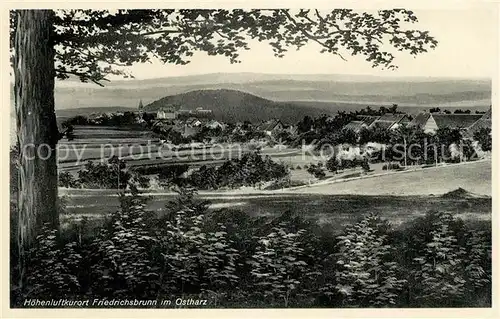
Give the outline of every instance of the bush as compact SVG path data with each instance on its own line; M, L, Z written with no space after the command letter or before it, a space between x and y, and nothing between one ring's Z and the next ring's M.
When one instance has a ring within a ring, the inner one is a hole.
M423 306L456 306L467 305L469 299L478 294L484 294L485 290L491 283L491 248L489 235L484 232L469 231L460 219L455 219L450 213L431 212L424 217L417 219L416 224L407 230L403 249L409 258L408 264L414 302Z
M367 172L370 171L370 166L367 160L363 160L365 161L362 161L360 165L363 170L363 171Z
M99 163L95 164L91 161L87 162L83 170L78 171L78 181L85 188L125 189L131 176L129 172L125 170L126 166L125 162L116 158L112 158L106 163Z
M183 188L175 199L167 205L160 216L146 209L147 198L135 192L120 195L120 209L113 213L100 228L98 234L79 238L85 230L83 224L60 233L43 227L30 254L25 283L18 292L14 286L15 305L22 306L25 298L56 299L111 298L160 300L177 296L209 299L212 307L315 307L319 306L350 307L417 307L472 306L491 307L491 234L486 226L480 232L448 213L429 213L408 223L396 231L387 222L372 214L364 217L357 223L346 226L338 237L312 222L290 212L274 217L255 217L238 210L209 210L209 202L197 200L195 190Z
M85 188L121 189L132 188L148 188L150 185L150 180L135 169L127 170L126 163L125 161L119 159L115 156L108 161L108 163L99 163L95 164L91 161L87 162L87 163L82 170L78 171L78 178L73 182L77 186ZM72 179L68 176L63 174L64 178L63 181L66 185L70 185Z
M43 225L41 230L35 241L35 245L28 254L28 259L24 289L21 293L21 301L26 298L38 298L43 300L65 298L72 298L79 295L80 291L80 283L78 279L79 268L82 262L82 256L75 251L76 243L72 242L63 245L56 239L59 235L57 231L48 227L47 225Z
M58 186L62 187L71 188L77 188L81 187L81 184L71 173L67 172L60 172L58 175Z
M306 185L306 183L302 181L285 179L281 179L283 180L277 181L264 188L266 190L274 190L300 186Z
M382 168L384 170L397 170L401 169L401 165L398 163L391 163L387 164L384 164Z
M193 172L187 179L188 184L199 189L237 188L243 186L252 186L254 187L262 182L277 181L288 177L290 173L284 164L275 162L268 156L264 157L258 152L244 154L240 159L230 160L225 162L219 167L211 167L203 166Z
M338 237L336 260L335 278L335 284L327 285L322 289L327 296L341 296L342 306L355 307L380 307L395 306L398 299L398 295L403 288L405 281L398 272L397 263L391 259L394 249L388 243L387 236L383 230L386 225L375 215L369 215L357 224L347 227L343 235Z
M330 172L337 173L340 168L340 163L338 159L334 156L333 156L329 158L326 163L326 167Z
M162 186L181 185L184 181L183 175L188 171L189 167L190 166L183 164L179 165L175 165L169 166L164 167L159 171L158 178Z
M134 298L156 298L156 292L158 288L161 268L153 262L151 247L156 244L157 239L151 236L150 230L146 226L147 213L145 209L145 201L139 196L120 194L121 209L112 214L107 224L95 239L92 245L91 256L93 262L91 268L91 288L93 294L101 297Z
M326 176L323 166L318 163L319 164L310 164L308 168L307 167L307 172L315 177L315 178L320 179L324 179Z
M492 149L492 141L491 128L481 128L481 129L475 132L474 135L474 139L479 142L479 146L480 145L482 150L485 151L491 151Z

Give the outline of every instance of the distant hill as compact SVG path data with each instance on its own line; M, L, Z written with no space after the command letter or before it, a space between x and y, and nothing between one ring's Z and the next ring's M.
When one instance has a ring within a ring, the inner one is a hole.
M337 102L342 103L356 103L368 105L390 105L395 102L401 106L436 106L445 107L457 105L461 107L472 106L489 106L491 102L491 80L485 79L424 78L418 77L388 77L324 74L313 75L238 73L222 73L140 80L121 80L104 83L105 87L100 87L94 84L70 80L57 82L55 91L56 109L62 109L111 106L136 107L141 99L147 104L166 96L180 94L197 90L209 90L224 89L241 91L275 101Z
M173 95L164 97L145 106L145 110L155 111L163 107L167 107L173 105L179 105L184 109L192 110L201 107L212 110L214 117L223 121L234 122L247 120L253 122L257 122L273 118L279 118L283 121L289 123L296 123L307 114L313 116L325 113L325 109L302 106L291 103L271 101L251 94L235 90L221 89L215 90L197 90L181 94Z
M265 99L262 103L274 109L268 111L270 115L288 113L287 117L296 118L290 114L299 110L306 114L314 115L319 112L334 113L340 110L351 111L369 106L376 108L382 105L387 106L398 104L402 110L412 113L432 107L438 107L450 109L463 108L486 111L491 103L491 80L486 79L408 77L383 77L363 75L321 74L271 74L249 73L214 73L208 74L138 80L115 80L104 83L104 88L91 83L82 83L73 79L56 82L55 97L57 115L61 117L98 112L102 108L109 110L123 108L137 108L140 99L145 105L169 96L180 95L195 91L234 90ZM203 101L199 100L199 106L205 106ZM248 117L255 117L255 114L248 114ZM287 109L282 108L284 104L288 105Z

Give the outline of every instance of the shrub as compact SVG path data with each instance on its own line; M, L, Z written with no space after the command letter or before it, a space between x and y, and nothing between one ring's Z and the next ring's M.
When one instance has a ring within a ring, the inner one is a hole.
M91 256L93 260L93 264L91 268L92 291L94 295L105 297L112 296L116 297L155 298L158 288L160 273L159 267L153 262L151 248L158 241L150 234L145 222L147 216L144 199L135 194L127 195L121 193L120 198L121 209L112 214L107 226L101 230L100 234L94 239Z
M188 170L189 166L185 164L175 165L163 167L159 172L158 176L160 183L164 186L178 185L182 185L183 181L184 181L183 176Z
M75 181L76 185L85 188L124 189L128 187L133 188L149 188L150 184L150 181L148 177L142 175L142 171L139 169L127 169L126 162L114 156L106 163L95 163L91 161L87 162L87 163L82 170L78 171L78 177ZM69 177L65 176L64 182L67 183Z
M288 177L289 173L288 169L284 164L275 162L268 156L262 157L260 152L246 153L240 159L230 160L225 162L219 168L203 166L190 175L187 182L191 185L199 189L205 189L234 188L244 186L252 186L254 187L262 182L275 181Z
M77 276L82 259L81 255L75 251L76 243L72 242L62 245L58 242L58 232L44 224L39 234L36 238L35 244L28 254L26 274L24 285L24 290L22 294L24 298L37 298L46 300L48 299L71 298L80 294L80 284Z
M335 296L341 295L343 306L355 307L382 306L394 306L406 281L398 275L396 262L390 259L394 249L387 242L387 236L383 230L386 225L375 215L369 215L355 225L347 226L344 234L338 237L336 258L335 283L326 286L322 289L326 295Z
M307 167L307 172L315 177L315 178L322 179L326 177L326 175L322 166L323 165L317 164L310 164L308 168Z
M461 220L454 218L450 213L430 212L425 217L417 219L416 224L406 231L404 251L411 260L407 261L410 269L409 273L412 287L412 297L415 303L424 306L454 306L467 305L469 299L491 284L491 274L489 260L491 245L487 234L480 232L473 232L468 230Z
M112 188L124 189L127 187L129 179L131 178L130 173L125 170L126 166L125 162L116 158L112 158L106 163L100 163L94 164L94 162L90 161L85 165L84 169L78 172L78 179L84 188L97 188L114 189Z
M81 184L71 173L67 172L60 172L58 175L58 186L62 187L71 188L76 188L81 187Z
M281 179L283 180L277 181L264 188L266 190L274 190L292 187L294 187L306 185L306 183L302 181L286 179Z
M198 289L202 292L217 292L223 289L230 289L238 279L236 271L236 261L239 257L238 251L233 248L233 244L223 224L218 222L212 230L203 229L207 220L206 216L208 207L205 202L198 203L193 199L194 191L187 189L181 189L179 199L169 207L169 211L160 224L160 249L164 265L164 271L162 277L162 293L183 293Z
M327 306L342 307L491 306L491 235L488 228L477 230L448 213L429 213L396 230L383 220L372 214L364 217L358 223L346 226L339 236L311 221L288 211L274 218L265 216L255 217L237 209L209 210L209 202L196 199L195 189L181 188L177 197L167 205L161 216L146 210L146 199L133 189L130 194L120 194L120 209L114 212L99 229L98 235L88 235L84 223L70 227L60 233L43 227L29 256L27 274L21 291L12 286L12 294L21 306L25 298L56 299L65 298L70 299L89 298L152 299L159 300L177 295L188 297L209 299L213 307L247 306L252 307L298 307Z
M482 150L485 151L491 151L492 149L492 141L491 128L481 128L481 129L475 132L474 135L474 139L479 142L479 146L480 145Z
M382 168L384 170L396 170L401 169L401 167L399 163L391 163L387 164L384 164Z
M316 279L320 274L311 244L315 242L308 230L308 224L304 220L289 213L285 213L260 229L262 233L254 238L257 244L254 253L246 263L251 266L251 273L252 282L249 288L253 291L252 296L257 299L264 297L268 303L288 307L292 300L305 302L314 295L310 285L315 283Z
M329 158L326 163L326 167L330 172L337 173L340 168L341 168L340 165L339 160L334 156L333 156Z

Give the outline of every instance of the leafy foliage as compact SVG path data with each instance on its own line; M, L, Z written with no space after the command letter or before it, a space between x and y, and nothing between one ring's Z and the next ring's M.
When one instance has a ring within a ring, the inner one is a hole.
M89 160L82 170L78 171L78 177L75 181L65 173L60 173L60 185L67 187L80 186L86 188L124 189L128 187L133 188L142 187L140 188L145 188L149 187L149 179L138 171L127 169L126 162L114 156L105 163L95 163Z
M29 253L29 266L27 269L26 286L22 295L26 298L38 298L42 299L59 298L70 298L79 294L80 284L77 276L82 261L82 257L75 249L76 244L71 242L61 247L57 239L58 233L46 225L43 225L40 233L37 237L36 244Z
M426 306L444 305L453 306L463 304L469 298L485 288L491 280L491 259L488 236L484 231L476 232L469 232L463 223L448 213L431 212L417 221L405 241L405 246L408 256L412 258L409 267L410 280L414 283L411 293L419 304Z
M61 187L72 188L76 188L81 186L77 179L70 173L68 172L60 172L58 175L59 180L58 181L58 185Z
M193 186L200 189L216 189L225 187L230 188L234 188L242 186L255 186L263 182L272 181L277 181L288 177L289 172L286 166L280 163L275 162L268 156L263 157L258 150L256 151L244 154L241 158L226 161L219 167L214 167L202 166L188 177L188 183Z
M335 286L328 285L323 289L327 295L341 294L343 301L343 306L360 307L376 307L396 305L398 294L403 288L405 282L398 273L397 263L390 258L394 248L387 244L387 236L382 229L387 226L375 215L369 215L357 224L347 227L345 233L338 237L336 260L338 267L335 272Z
M174 296L192 296L209 299L212 307L316 307L320 306L349 307L405 307L482 306L491 305L491 236L489 231L472 228L447 213L429 213L394 231L391 225L373 214L365 216L362 220L345 228L338 236L323 232L315 223L288 212L276 217L253 217L236 210L209 210L209 202L198 200L194 189L183 188L159 216L146 209L147 198L135 192L120 195L120 209L110 215L97 234L82 240L79 234L70 233L78 227L80 233L85 225L69 228L63 236L45 227L32 251L27 283L13 302L15 306L21 306L25 298L63 298L76 299L89 297L131 299L151 299L160 300Z
M320 179L324 179L326 176L323 166L319 163L315 164L310 164L307 169L307 172L312 175L316 178Z
M343 59L345 54L360 55L375 67L396 68L393 51L405 51L412 55L422 54L437 45L437 41L426 31L412 29L411 25L418 21L413 12L404 9L381 10L374 13L362 12L346 9L335 9L328 12L308 9L292 10L284 9L262 10L195 10L191 9L171 10L56 10L53 16L56 76L63 80L74 74L84 82L91 81L99 84L109 75L132 76L126 72L126 67L138 62L144 62L157 58L166 63L187 64L195 51L203 51L211 55L224 55L233 63L239 62L239 50L249 50L248 40L252 38L269 43L275 55L281 57L291 48L300 48L311 42L318 44L322 52L336 55ZM16 23L19 11L13 10L10 14L11 34L16 32Z
M480 129L474 133L474 139L479 142L479 144L481 147L483 151L491 151L492 149L492 137L491 132L492 132L490 128L482 128Z
M144 208L145 203L141 197L120 194L121 209L113 213L108 223L108 227L104 228L93 242L92 257L95 262L91 268L91 273L93 285L91 289L93 294L100 296L147 298L156 297L157 283L159 275L159 268L152 262L151 253L151 246L155 244L157 239L151 236L146 225L147 213Z
M254 277L254 282L255 292L264 297L276 300L283 299L284 307L288 307L291 298L301 293L300 287L308 278L308 264L303 260L304 250L301 246L301 238L304 234L306 230L302 229L295 232L287 231L285 223L280 223L268 234L256 239L258 244L255 253L247 263L252 267L251 275Z

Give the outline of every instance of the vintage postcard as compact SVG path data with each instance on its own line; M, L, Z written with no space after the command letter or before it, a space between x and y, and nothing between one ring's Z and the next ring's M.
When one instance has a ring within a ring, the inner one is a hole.
M4 214L10 243L5 245L8 291L4 307L5 317L28 316L78 315L115 316L150 316L152 309L161 310L160 315L177 316L192 310L231 309L240 313L280 316L297 314L339 316L386 316L423 316L434 309L433 317L459 316L493 317L495 303L493 153L493 117L497 110L499 4L482 2L435 7L415 4L342 5L304 2L288 7L215 4L195 8L187 2L139 7L60 4L43 8L10 5L4 12L6 38L4 75L6 92L4 111L10 106L10 131L1 147L10 154L9 186L10 214ZM190 316L204 317L207 313L189 312Z

